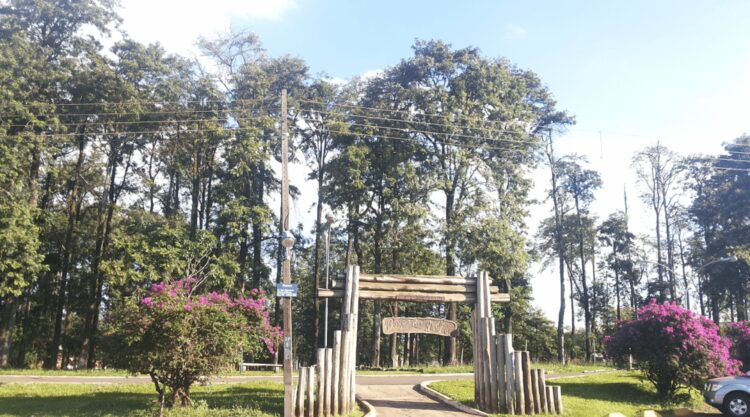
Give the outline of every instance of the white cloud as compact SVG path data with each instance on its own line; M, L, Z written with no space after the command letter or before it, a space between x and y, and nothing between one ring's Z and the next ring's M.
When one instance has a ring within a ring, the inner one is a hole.
M511 24L507 24L505 28L505 38L509 40L516 40L525 39L527 36L527 31L523 28L519 26Z
M123 18L123 28L135 40L145 43L159 42L170 52L191 55L195 52L194 44L199 36L210 36L228 29L233 18L248 18L272 20L279 20L287 13L296 7L295 0L214 0L210 2L190 0L122 0L120 13Z

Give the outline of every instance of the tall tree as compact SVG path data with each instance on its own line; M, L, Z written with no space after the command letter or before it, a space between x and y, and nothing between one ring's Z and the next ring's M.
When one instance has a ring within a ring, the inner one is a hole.
M565 172L562 186L571 197L573 201L578 230L577 236L578 252L580 263L581 285L581 292L584 311L584 320L585 342L586 359L590 361L592 353L591 339L592 315L589 299L590 295L587 279L586 268L587 259L594 253L590 251L588 257L585 249L586 239L583 217L588 214L589 206L594 198L594 191L601 187L601 179L598 172L584 168L577 160L586 161L579 158L574 158L564 163L561 169Z

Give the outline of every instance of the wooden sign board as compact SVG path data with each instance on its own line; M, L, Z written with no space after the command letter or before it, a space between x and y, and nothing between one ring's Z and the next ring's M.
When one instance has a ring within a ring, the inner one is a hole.
M458 327L457 322L443 319L433 318L418 318L396 317L390 317L382 319L382 325L383 333L387 335L395 333L416 333L433 334L445 336L456 336L458 333Z

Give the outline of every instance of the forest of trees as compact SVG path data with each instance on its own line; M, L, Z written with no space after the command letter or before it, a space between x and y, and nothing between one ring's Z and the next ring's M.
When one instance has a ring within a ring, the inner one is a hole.
M603 336L650 298L677 301L718 321L746 319L750 245L750 136L726 143L724 155L683 157L658 144L632 157L644 203L653 213L654 234L639 237L629 231L627 207L600 220L589 209L603 183L580 155L555 155L553 142L575 119L560 109L540 77L501 58L486 57L474 48L456 49L440 40L416 41L409 56L374 77L339 83L312 75L302 58L269 55L253 33L233 32L199 41L200 59L192 60L165 52L159 45L143 45L118 32L118 19L112 0L11 0L0 7L0 367L95 367L103 357L108 312L137 289L193 275L206 280L202 291L220 290L240 294L258 287L272 292L278 277L279 120L285 116L293 127L291 156L316 186L315 224L297 224L291 276L302 287L294 305L295 347L303 363L312 360L313 347L322 343L321 304L314 293L325 277L325 215L330 210L337 220L331 229L332 275L352 263L371 273L472 275L484 269L514 301L496 307L500 327L540 358L592 358ZM470 306L366 301L360 308L359 362L377 367L436 362L452 364L471 361ZM560 313L558 330L531 304L530 265L536 259L559 269ZM455 339L426 335L381 335L380 318L395 315L458 318L461 333ZM542 222L536 236L530 235L531 171L541 166L548 167L550 217ZM289 114L280 114L281 89L289 91ZM331 303L331 329L336 327L338 305ZM703 265L733 254L739 261ZM561 326L567 313L574 317L572 329ZM115 43L105 48L102 41L110 34Z

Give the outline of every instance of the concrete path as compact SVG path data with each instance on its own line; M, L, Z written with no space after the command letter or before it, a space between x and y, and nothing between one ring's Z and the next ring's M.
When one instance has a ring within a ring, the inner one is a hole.
M377 411L378 417L465 417L470 415L431 399L416 391L413 385L357 385L357 393L362 399L370 403Z

